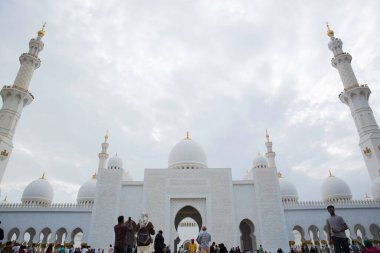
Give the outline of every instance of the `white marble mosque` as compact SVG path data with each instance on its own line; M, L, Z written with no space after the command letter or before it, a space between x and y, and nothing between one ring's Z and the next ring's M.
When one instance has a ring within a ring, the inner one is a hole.
M314 244L326 239L325 225L327 204L334 204L349 226L347 233L350 238L360 240L365 238L380 240L380 142L380 131L368 101L371 92L368 86L359 84L351 67L351 55L343 51L341 39L335 37L333 31L328 27L329 42L328 47L333 53L332 66L337 69L345 88L338 98L350 108L360 139L359 145L372 182L372 199L353 200L350 188L344 180L333 175L327 175L321 188L321 200L299 201L297 189L294 183L277 171L272 143L267 133L265 142L266 154L255 156L251 168L242 180L233 180L230 168L208 168L206 151L188 135L177 143L169 153L167 168L144 169L144 181L135 181L128 171L124 169L122 159L117 156L109 158L107 150L111 143L107 134L101 144L98 172L82 185L78 192L76 202L63 204L54 203L54 188L45 175L32 182L25 188L20 203L10 203L5 200L0 204L0 218L7 239L30 243L62 242L86 243L95 248L106 248L108 244L113 243L113 227L118 215L130 216L136 221L142 212L146 210L157 231L162 228L166 241L172 249L196 235L202 225L206 225L215 242L224 242L227 247L239 246L244 250L255 250L261 243L265 249L273 252L279 247L289 250L289 243L307 240ZM29 43L29 52L20 56L21 67L12 86L4 86L0 92L3 102L0 112L0 183L13 149L12 138L24 107L31 103L34 97L29 91L29 86L34 70L38 68L41 62L38 56L44 45L42 39L45 34L44 26Z

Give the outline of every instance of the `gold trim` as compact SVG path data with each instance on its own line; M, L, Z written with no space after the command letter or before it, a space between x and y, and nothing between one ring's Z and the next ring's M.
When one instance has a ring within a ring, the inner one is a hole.
M334 37L334 31L332 29L331 30L329 25L328 22L326 22L326 24L328 31L327 29L327 34L330 38Z
M45 22L42 27L38 32L38 36L43 37L45 34L45 30L46 22Z

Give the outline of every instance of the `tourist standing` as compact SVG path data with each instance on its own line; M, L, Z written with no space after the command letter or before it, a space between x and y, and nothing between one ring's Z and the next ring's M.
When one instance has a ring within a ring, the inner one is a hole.
M127 229L126 236L126 241L127 249L130 248L130 251L132 251L132 248L135 244L135 239L136 223L130 218L132 217L128 217L128 219L125 224L126 224Z
M204 226L203 226L201 231L198 236L197 241L200 245L201 249L201 253L210 253L209 244L211 240L211 235L207 232L207 228Z
M118 219L118 224L114 226L115 237L114 248L114 252L117 253L126 253L126 239L127 227L124 222L124 216L119 216Z
M112 244L110 244L108 249L108 253L113 253L114 249L113 250Z
M152 240L151 235L154 235L155 233L153 224L149 221L147 213L142 213L139 222L136 227L137 235L136 242L137 240L137 253L151 253L151 247Z
M159 230L157 235L155 236L154 245L154 252L157 253L163 253L164 249L164 238L162 234L163 234L163 231L161 230Z
M212 242L212 245L210 247L210 253L216 253L215 242Z
M339 252L350 253L349 245L347 235L346 237L345 231L349 228L342 217L335 214L335 210L334 206L330 205L327 208L328 213L329 211L330 217L326 220L327 230L327 238L330 245L332 244L334 248L335 252Z

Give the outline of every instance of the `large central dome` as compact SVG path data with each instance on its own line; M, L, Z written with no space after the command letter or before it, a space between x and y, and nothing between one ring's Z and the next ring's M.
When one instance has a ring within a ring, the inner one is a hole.
M182 140L174 146L169 155L168 166L171 169L194 169L207 168L207 158L206 154L201 145L191 139L190 138L188 132L186 138Z

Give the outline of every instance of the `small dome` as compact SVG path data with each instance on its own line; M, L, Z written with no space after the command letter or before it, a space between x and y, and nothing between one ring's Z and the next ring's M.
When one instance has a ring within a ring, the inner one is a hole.
M268 166L268 162L266 158L259 153L258 154L255 158L254 157L253 164L254 168L267 168Z
M252 180L253 178L252 170L247 170L244 176L243 175L243 180Z
M376 200L380 201L380 172L379 170L379 175L376 177L372 183L372 187L371 188L374 201L375 200Z
M188 134L186 138L182 140L174 146L169 155L168 164L169 169L190 169L207 168L207 158L206 154L201 145L189 138Z
M123 175L123 181L133 181L134 180L132 176L129 172L130 171L126 171Z
M321 192L322 198L323 201L328 202L334 202L342 200L351 200L352 198L351 190L350 189L346 182L341 179L334 176L330 173L329 177L326 178L322 184Z
M95 199L96 187L97 178L96 180L96 174L94 174L91 179L84 183L80 188L77 195L77 202L78 204L93 203Z
M123 169L123 163L121 159L117 156L117 154L114 155L116 156L111 157L108 161L107 168L110 169Z
M298 201L298 192L296 188L293 183L288 180L282 176L280 172L279 171L278 176L279 182L282 199L284 201Z
M44 174L42 177L32 182L25 188L23 192L21 201L25 204L42 205L47 205L51 204L52 200L53 200L54 192L52 185L45 179Z

